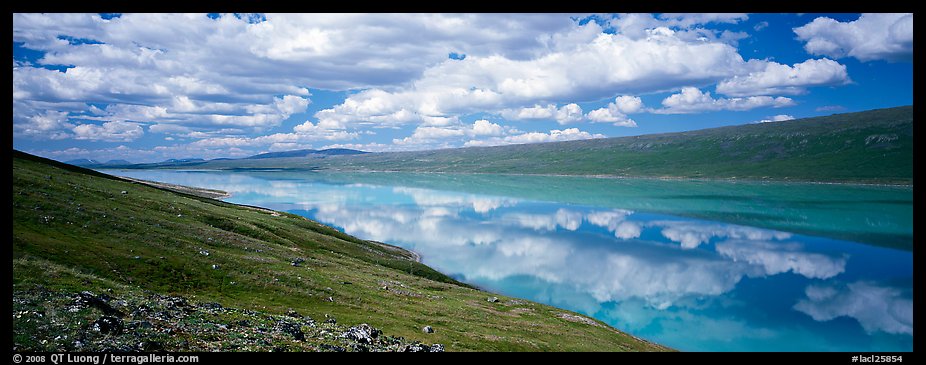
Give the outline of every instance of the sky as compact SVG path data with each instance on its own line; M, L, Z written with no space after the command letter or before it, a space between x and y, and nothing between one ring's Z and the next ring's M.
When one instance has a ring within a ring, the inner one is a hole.
M13 148L62 161L83 158L105 161L119 159L137 163L179 158L238 158L266 152L302 149L347 148L378 152L545 142L683 131L742 124L770 122L913 104L913 14L240 14L17 14L13 15Z

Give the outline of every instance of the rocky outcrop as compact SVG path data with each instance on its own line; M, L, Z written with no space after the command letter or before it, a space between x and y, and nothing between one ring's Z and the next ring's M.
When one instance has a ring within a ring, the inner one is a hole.
M443 352L444 346L440 344L428 345L398 337L384 335L382 331L366 323L349 327L338 325L330 315L322 324L292 309L281 315L227 307L215 302L195 302L184 297L155 294L127 295L117 299L112 292L98 294L88 291L78 293L56 292L39 287L31 290L13 290L13 351L240 351L262 351Z

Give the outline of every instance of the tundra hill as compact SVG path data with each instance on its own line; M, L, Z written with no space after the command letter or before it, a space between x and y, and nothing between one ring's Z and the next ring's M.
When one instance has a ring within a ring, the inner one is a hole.
M261 351L278 350L301 351L436 351L510 350L533 351L660 351L666 348L633 337L587 317L548 306L485 292L458 282L416 261L413 253L392 246L361 240L297 215L232 204L155 187L13 151L13 351ZM426 325L433 329L432 334L421 331Z
M898 107L778 122L741 125L684 132L613 138L487 147L476 147L408 152L369 153L360 155L330 156L324 159L283 158L213 161L197 164L195 168L240 170L250 169L332 170L528 174L674 178L739 179L790 181L911 184L913 179L913 106Z

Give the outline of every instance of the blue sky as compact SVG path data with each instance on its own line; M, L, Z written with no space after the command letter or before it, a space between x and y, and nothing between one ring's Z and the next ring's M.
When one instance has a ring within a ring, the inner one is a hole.
M83 158L148 162L176 158L242 157L269 151L341 147L373 151L414 150L626 136L791 119L912 104L913 14L736 14L103 14L13 14L13 148L60 160Z

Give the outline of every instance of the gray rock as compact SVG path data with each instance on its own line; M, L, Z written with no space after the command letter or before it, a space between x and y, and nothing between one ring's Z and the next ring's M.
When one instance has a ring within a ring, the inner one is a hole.
M444 346L441 344L435 344L431 346L430 347L430 352L444 352Z
M434 329L430 326L424 326L422 330L425 333L433 333L434 331Z
M123 327L123 323L121 319L117 317L113 316L102 316L92 324L92 330L98 332L102 334L118 334L122 331Z
M409 345L405 346L402 350L402 352L427 352L431 349L428 346L416 343L416 344Z
M350 328L340 336L343 338L345 338L364 344L371 344L373 340L378 334L379 331L375 329L371 326L367 324L363 324Z
M287 322L281 321L278 324L279 331L289 334L293 336L295 340L300 341L305 340L305 336L298 325Z
M220 265L214 264L210 267L212 267L212 269L219 269L220 267Z
M159 342L155 341L146 341L138 343L137 347L138 351L151 352L158 352L164 349L163 345Z
M487 300L488 302L495 303L499 302L499 299L496 297L491 297L487 298Z
M382 331L371 326L365 323L358 326L359 327L363 329L369 333L371 338L375 339L380 335L382 334Z
M72 309L77 309L88 306L101 310L105 315L112 316L123 316L122 312L114 308L107 303L111 298L105 294L97 295L88 291L83 291L75 298ZM75 312L78 310L71 310L71 312Z

